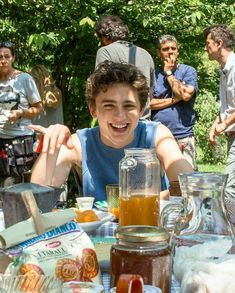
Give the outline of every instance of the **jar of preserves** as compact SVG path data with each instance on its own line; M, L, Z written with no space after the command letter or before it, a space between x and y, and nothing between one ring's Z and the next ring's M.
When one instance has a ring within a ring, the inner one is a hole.
M157 158L155 149L133 148L123 150L125 151L125 156L119 163L119 226L140 225L146 225L157 226L159 225L160 187L160 164Z
M111 246L111 255L110 259L111 263L111 287L116 286L120 275L123 274L138 274L143 278L144 284L153 285L160 288L163 293L169 293L171 286L171 250L169 244L169 233L162 227L134 225L132 226L128 226L118 227L116 231L116 243Z

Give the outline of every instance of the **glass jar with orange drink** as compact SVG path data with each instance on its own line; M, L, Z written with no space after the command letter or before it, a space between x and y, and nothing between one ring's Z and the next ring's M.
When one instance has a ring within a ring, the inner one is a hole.
M155 149L129 148L131 149L125 149L125 157L119 162L119 222L120 226L135 225L144 225L159 226L160 198L160 164L156 156Z

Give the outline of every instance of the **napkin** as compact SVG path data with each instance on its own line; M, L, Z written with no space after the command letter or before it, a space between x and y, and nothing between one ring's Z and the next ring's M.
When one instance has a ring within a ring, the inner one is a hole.
M174 274L176 278L181 284L181 293L206 293L210 292L217 293L224 293L222 292L230 293L235 292L235 255L229 253L232 246L232 241L228 239L220 239L220 240L208 242L207 243L195 245L191 247L177 247L174 260Z
M202 267L201 265L199 272L197 268L187 271L183 278L181 285L181 293L191 293L189 292L198 293L225 293L223 292L230 293L235 293L235 278L234 269L231 267L226 269L226 265L224 263L219 269L219 265L215 264L213 265L205 263ZM232 265L234 267L235 263ZM228 270L232 269L231 271ZM233 273L232 272L233 269Z

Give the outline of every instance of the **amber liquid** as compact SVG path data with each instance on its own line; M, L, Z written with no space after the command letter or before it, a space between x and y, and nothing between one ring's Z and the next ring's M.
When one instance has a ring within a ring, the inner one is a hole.
M108 208L108 212L113 214L117 220L118 218L119 220L119 208L117 207L111 207L113 208Z
M170 293L171 289L171 252L169 247L164 248L157 250L145 250L143 249L139 251L127 247L119 248L114 244L111 249L111 287L116 286L120 274L136 274L141 275L143 279L145 284L153 285L161 288L163 293Z
M136 225L144 225L159 226L159 211L160 207L159 200L159 195L131 195L131 197L124 197L120 196L119 201L119 226Z

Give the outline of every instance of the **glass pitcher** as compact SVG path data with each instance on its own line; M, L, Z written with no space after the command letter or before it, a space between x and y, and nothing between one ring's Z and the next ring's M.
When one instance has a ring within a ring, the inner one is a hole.
M221 261L229 255L234 254L234 233L233 228L227 216L227 212L225 208L224 199L224 190L228 175L219 173L194 172L194 173L179 174L179 179L183 198L183 206L174 226L173 232L172 243L174 254L174 275L178 281L182 281L183 275L200 262L200 266L194 267L195 273L199 271L207 264ZM168 206L162 212L162 223L167 222L167 218L170 214L170 210L175 208L176 202Z
M150 225L157 226L159 223L159 213L160 191L160 164L157 158L155 149L129 148L131 149L125 149L125 157L119 162L119 186L120 190L119 195L119 222L120 226L133 225Z
M189 174L180 174L179 179L183 195L185 198L184 203L187 210L186 214L179 220L175 230L176 234L182 235L197 234L197 238L205 241L207 238L208 233L211 240L211 235L220 236L233 235L233 229L227 215L224 200L224 191L227 179L227 174L217 173L209 173L197 172Z

